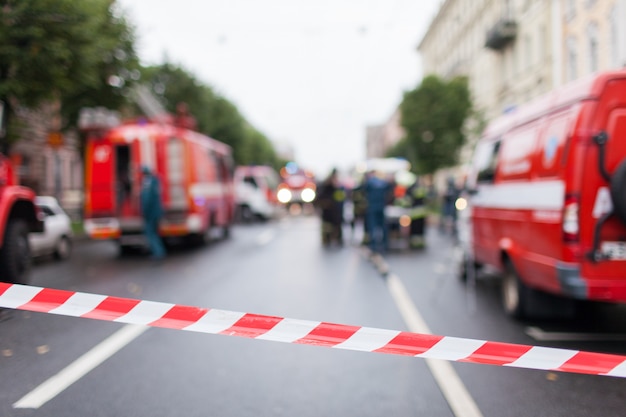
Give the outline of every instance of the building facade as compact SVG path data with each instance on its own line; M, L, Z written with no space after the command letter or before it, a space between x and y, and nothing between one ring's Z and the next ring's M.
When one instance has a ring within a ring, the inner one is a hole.
M21 108L17 110L16 117L20 122L20 140L11 146L9 155L16 169L20 183L33 189L37 195L55 196L72 217L80 218L83 184L83 167L78 134L74 131L60 132L59 103L46 103L35 109Z
M434 74L446 78L458 75L468 75L472 96L475 104L489 120L557 87L564 83L597 71L622 67L626 61L626 28L619 23L626 21L626 0L445 0L418 46L425 74Z
M394 146L404 137L405 133L401 125L401 117L400 110L398 107L384 124L368 126L366 129L366 158L384 158L388 150Z

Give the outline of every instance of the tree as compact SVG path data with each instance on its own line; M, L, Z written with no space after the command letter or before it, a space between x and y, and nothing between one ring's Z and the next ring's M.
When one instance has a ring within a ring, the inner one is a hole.
M199 131L227 144L233 148L234 159L237 164L259 164L276 165L278 160L273 146L267 137L247 122L233 103L216 92L210 87L197 80L195 76L179 66L169 63L165 63L161 65L144 68L142 72L142 79L165 106L166 110L171 113L175 113L177 104L183 102L187 103L190 112L196 119Z
M91 0L92 4L90 12L92 18L97 41L92 46L93 52L98 58L94 67L95 83L75 85L73 89L62 95L63 107L63 115L67 125L74 126L77 122L80 109L84 107L103 107L115 110L121 110L131 104L129 97L129 91L140 78L140 66L135 47L135 35L134 28L125 18L122 12L118 10L114 0Z
M441 168L455 165L458 161L459 151L466 142L466 136L463 129L472 107L467 78L463 77L457 77L447 81L441 79L433 75L424 78L419 86L412 90L405 93L400 106L402 125L406 132L405 143L397 147L406 146L410 152L411 161L418 173L431 174Z
M33 108L48 100L59 100L68 104L66 115L79 113L76 107L89 100L83 100L88 97L100 105L107 102L106 97L115 98L114 102L119 103L122 96L115 91L125 74L119 70L129 68L136 61L133 44L133 32L123 19L114 15L115 0L0 0L0 99L5 105L5 121L10 130L10 120L16 108L23 107ZM111 86L111 75L121 77L116 84ZM7 137L15 135L15 131L9 131Z

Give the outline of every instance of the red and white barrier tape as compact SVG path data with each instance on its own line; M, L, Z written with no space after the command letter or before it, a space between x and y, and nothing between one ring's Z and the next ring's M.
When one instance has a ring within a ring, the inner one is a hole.
M469 339L312 321L301 320L141 300L5 283L0 283L0 307L117 322L250 338L363 351L439 359L453 361L575 373L626 377L626 356Z

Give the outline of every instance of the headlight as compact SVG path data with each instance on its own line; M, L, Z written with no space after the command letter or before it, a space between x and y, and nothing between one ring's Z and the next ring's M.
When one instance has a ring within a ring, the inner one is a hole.
M459 197L455 202L455 206L457 210L461 211L467 208L468 203L466 199L462 197Z
M402 215L401 217L400 215L399 222L400 226L405 227L407 227L411 225L411 218L407 215Z
M278 191L277 196L278 201L284 204L289 202L290 200L291 202L292 195L291 191L287 189L283 188Z
M302 200L306 203L308 203L312 202L315 198L316 194L314 190L309 188L306 188L302 191L301 196Z

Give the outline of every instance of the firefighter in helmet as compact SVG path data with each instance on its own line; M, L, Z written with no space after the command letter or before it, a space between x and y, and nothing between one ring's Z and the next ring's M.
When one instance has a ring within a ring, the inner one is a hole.
M409 235L409 245L411 248L418 249L424 248L426 244L425 239L425 226L427 214L427 189L422 185L419 177L413 175L404 177L410 179L405 186L405 190L402 196L395 199L394 204L407 209L407 213L410 218Z

